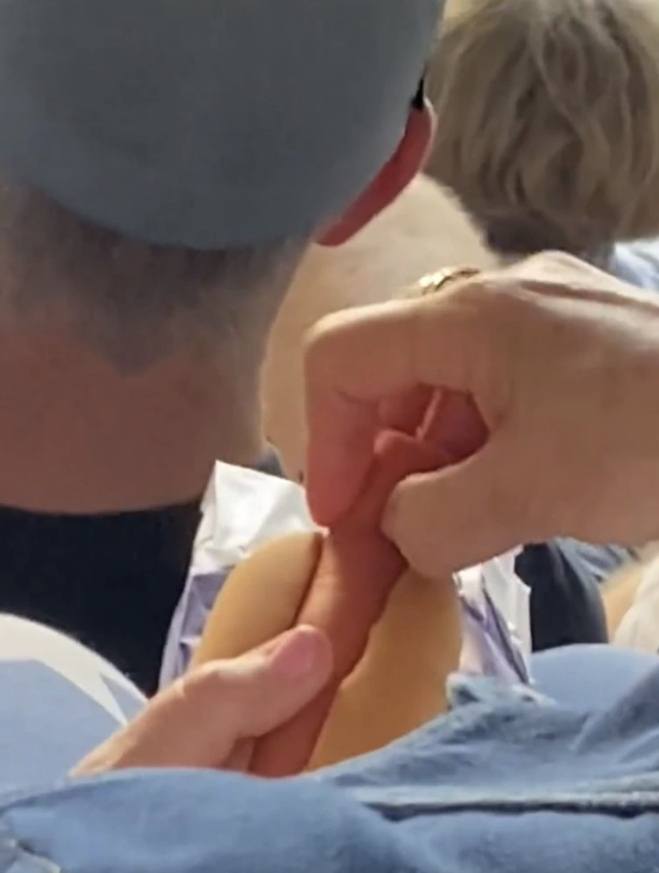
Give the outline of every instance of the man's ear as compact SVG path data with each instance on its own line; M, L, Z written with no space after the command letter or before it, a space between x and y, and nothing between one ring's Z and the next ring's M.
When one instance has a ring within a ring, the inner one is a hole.
M352 237L399 196L423 166L429 151L433 139L435 124L435 117L431 104L425 100L422 106L411 108L405 132L394 154L374 179L337 221L321 233L317 241L320 245L331 246L339 246Z

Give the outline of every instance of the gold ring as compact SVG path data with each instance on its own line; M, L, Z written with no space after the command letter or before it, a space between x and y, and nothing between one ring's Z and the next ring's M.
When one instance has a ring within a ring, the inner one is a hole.
M471 267L455 267L453 268L447 268L425 276L421 278L417 284L421 295L422 296L439 292L455 282L472 278L480 273L479 269Z
M479 269L471 267L455 267L451 268L446 268L424 276L404 294L405 298L417 298L434 294L444 289L452 283L472 278L481 272Z

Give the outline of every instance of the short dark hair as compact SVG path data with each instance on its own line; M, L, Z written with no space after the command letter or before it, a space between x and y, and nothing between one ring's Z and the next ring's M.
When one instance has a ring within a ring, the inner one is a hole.
M0 250L3 269L3 294L27 318L50 305L63 307L90 340L116 361L149 358L162 352L168 345L194 335L196 342L203 343L204 337L216 347L261 307L276 307L308 240L277 240L268 245L209 251L145 244L80 218L39 192L6 182L0 182Z

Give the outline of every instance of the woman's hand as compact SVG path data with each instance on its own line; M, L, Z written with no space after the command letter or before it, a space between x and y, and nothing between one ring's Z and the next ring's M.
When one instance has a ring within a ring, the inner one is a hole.
M344 312L323 320L311 335L307 355L307 402L309 433L307 482L311 507L318 521L330 525L351 505L372 461L374 438L385 427L415 430L430 388L444 391L443 414L434 436L457 462L439 472L410 477L395 489L384 514L383 527L415 569L433 577L477 562L516 545L565 533L593 541L644 542L659 534L659 296L644 295L573 257L554 253L537 256L515 266L458 281L437 295Z
M300 625L265 646L236 659L210 663L192 672L155 697L137 718L86 757L75 769L73 775L88 775L118 769L140 767L181 767L241 769L248 760L252 742L290 719L319 693L330 677L332 658L329 643L322 633Z

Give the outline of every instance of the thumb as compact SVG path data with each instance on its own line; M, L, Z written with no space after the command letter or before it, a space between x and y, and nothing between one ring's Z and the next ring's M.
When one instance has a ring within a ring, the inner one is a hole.
M529 484L517 469L511 473L507 459L510 455L496 437L481 450L463 462L433 473L409 476L394 489L385 508L382 524L384 533L395 543L411 567L426 578L443 578L448 574L493 557L525 541L526 518L522 510L524 489Z
M299 625L257 650L233 661L223 662L232 673L231 688L234 704L232 708L236 718L235 728L236 738L258 738L278 727L294 716L320 692L331 676L333 659L329 640L323 632L313 627Z
M268 644L237 658L206 664L189 676L189 692L185 695L186 721L196 727L195 755L202 758L197 766L221 767L228 764L237 745L261 737L289 720L318 694L329 679L332 671L332 653L328 638L318 629L301 625L286 632Z
M299 625L266 645L235 659L211 662L183 677L153 699L136 719L88 755L73 771L77 776L130 767L191 767L212 768L226 766L240 740L249 740L263 735L291 718L320 692L332 673L332 657L330 643L321 631Z

